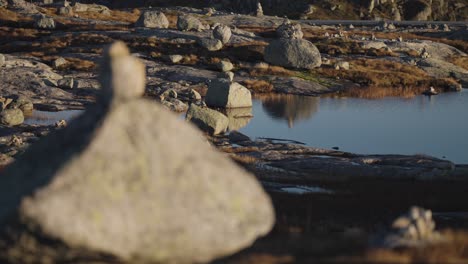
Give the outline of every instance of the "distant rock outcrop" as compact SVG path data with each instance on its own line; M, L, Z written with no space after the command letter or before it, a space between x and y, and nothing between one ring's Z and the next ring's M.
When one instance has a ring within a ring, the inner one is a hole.
M145 65L131 55L123 43L115 43L107 50L101 68L101 89L96 103L82 115L33 145L11 165L4 169L0 182L0 256L1 263L58 263L104 259L120 261L152 263L201 263L232 253L251 244L257 237L268 232L272 227L274 216L270 200L254 177L211 148L196 129L180 120L155 102L141 98L145 90Z

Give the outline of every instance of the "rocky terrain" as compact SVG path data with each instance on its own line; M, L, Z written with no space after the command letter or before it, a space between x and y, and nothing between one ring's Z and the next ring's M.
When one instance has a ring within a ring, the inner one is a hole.
M0 0L0 123L0 162L5 180L0 217L9 227L2 237L0 258L13 263L34 263L39 257L43 263L56 259L67 261L91 259L129 261L136 259L155 261L204 262L228 255L248 246L257 236L265 234L271 228L269 203L256 188L243 190L241 181L220 200L226 201L245 191L235 205L220 203L220 212L233 215L220 220L220 214L206 215L208 223L238 218L236 209L254 212L243 199L265 199L262 215L266 222L240 214L237 224L218 227L234 240L224 245L217 236L194 242L207 247L191 247L176 239L164 242L155 237L143 242L131 236L132 248L113 236L111 229L101 229L100 225L66 228L67 217L55 217L45 209L84 206L82 201L67 200L61 205L60 193L72 191L77 195L89 193L84 186L96 180L93 175L105 171L120 171L123 166L105 162L85 172L88 176L77 185L75 173L89 161L110 159L112 140L127 142L116 159L122 164L129 160L129 170L161 171L144 162L163 164L167 161L140 159L141 150L153 158L161 154L141 143L134 143L131 138L141 138L164 149L173 148L163 140L150 140L150 134L172 125L169 117L157 122L161 110L153 104L182 115L204 132L209 143L256 176L270 195L276 211L276 225L270 234L239 254L218 261L222 263L284 263L323 260L339 262L359 261L426 262L434 259L456 261L468 258L466 233L452 228L466 228L466 187L467 166L423 155L366 155L318 148L272 139L252 139L235 131L250 121L252 99L284 94L373 98L392 96L410 97L424 93L458 92L468 85L468 30L466 4L461 1L436 2L407 1L357 3L341 1L309 3L305 1L283 8L284 1L241 1L200 3L187 7L186 1L176 1L169 6L165 1L134 1L131 6L121 1L102 1L106 5L49 1ZM111 207L115 198L133 190L105 188L113 181L110 175L98 183L110 196L94 197L102 208L109 208L102 217L83 209L77 217L103 219L128 207ZM174 158L164 171L169 175L176 175L179 164L195 168L210 182L210 175L220 174L197 166L210 151L197 141L192 149L201 151L189 157ZM121 52L105 51L106 46L120 40L142 64L124 61L122 68L114 67L113 58L121 58ZM50 112L67 113L85 113L73 121L68 118L51 119L49 123L33 122ZM169 229L193 232L191 225L203 227L199 218L173 223ZM145 194L174 193L189 187L177 181L174 187L164 181L164 190L146 190ZM387 227L391 220L415 204L434 210L414 209L390 231ZM187 215L212 208L212 203L187 206ZM130 224L132 235L145 233L147 221ZM165 248L156 257L138 249L147 245ZM30 199L25 203L19 201L43 186L44 198ZM221 194L229 183L215 183L207 190L197 185L202 193L218 189ZM161 222L168 223L173 215L184 215L181 211L164 211ZM432 217L448 230L435 233ZM149 205L143 204L129 214L141 215ZM189 249L184 256L172 251L177 245ZM168 132L160 136L185 146ZM30 182L27 176L38 171L41 179ZM142 188L141 179L127 179L138 188ZM87 146L80 150L62 148L75 144ZM175 199L174 203L189 204L191 200ZM134 94L145 96L128 103L125 99L139 97ZM306 193L299 196L289 194L291 190ZM84 255L77 254L83 246L88 247ZM96 237L86 236L97 227ZM337 21L318 21L322 18L341 19ZM8 195L11 186L22 186ZM419 21L428 19L458 22ZM343 20L361 18L386 20ZM68 182L78 186L68 190ZM140 196L131 196L137 204ZM11 211L20 214L11 218ZM113 222L120 229L122 222ZM65 163L67 171L59 169ZM404 249L395 253L395 247Z

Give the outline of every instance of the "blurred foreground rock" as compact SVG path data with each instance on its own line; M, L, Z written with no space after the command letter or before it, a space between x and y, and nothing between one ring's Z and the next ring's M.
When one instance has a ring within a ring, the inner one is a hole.
M3 263L54 263L107 260L152 263L172 263L207 262L215 258L233 253L249 245L259 236L266 234L272 228L274 216L270 201L255 179L208 145L198 131L155 103L140 97L145 89L145 72L143 64L131 56L123 43L116 43L109 48L101 67L102 89L96 105L62 129L55 131L32 146L10 166L5 169L0 180L0 221L1 225L0 254Z

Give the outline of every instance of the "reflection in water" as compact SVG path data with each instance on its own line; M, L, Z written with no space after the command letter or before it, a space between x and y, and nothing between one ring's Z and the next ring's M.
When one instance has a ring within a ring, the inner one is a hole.
M283 119L288 121L288 125L291 129L294 126L294 122L301 120L308 120L318 111L319 107L319 102L320 98L316 97L305 96L289 95L279 95L271 96L260 98L262 102L263 109L272 117L276 119Z
M247 107L245 108L236 108L226 109L222 112L228 117L229 121L228 130L231 131L238 130L245 126L250 122L253 117L252 113L252 109L251 107Z
M364 154L425 154L447 159L459 163L468 164L468 123L465 118L468 108L468 89L459 92L445 93L433 97L417 96L410 98L387 98L375 100L352 98L276 97L272 98L260 98L253 101L253 120L239 131L252 138L262 137L288 139L303 142L310 146L328 148L338 146L341 150Z

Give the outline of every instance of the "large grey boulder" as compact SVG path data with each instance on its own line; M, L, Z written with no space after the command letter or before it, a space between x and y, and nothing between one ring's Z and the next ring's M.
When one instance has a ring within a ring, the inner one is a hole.
M251 107L252 105L251 93L247 88L235 82L231 82L230 80L226 79L217 79L212 81L209 85L208 90L206 94L205 101L208 106L227 108L247 107Z
M271 42L265 49L264 58L268 63L280 66L291 68L298 68L311 69L320 66L322 62L320 53L316 46L310 42L306 40L302 39L279 39Z
M35 20L34 26L37 28L42 29L55 29L56 25L54 20L50 17L46 17L45 15L38 15Z
M145 70L143 64L131 56L123 43L117 43L108 49L101 65L101 89L96 104L63 128L53 132L33 145L10 166L4 169L0 178L0 256L3 263L69 263L87 259L102 263L98 257L132 263L201 263L235 252L250 245L258 236L266 234L272 227L274 216L270 201L255 178L216 151L205 141L199 131L153 101L141 98L145 90Z
M24 121L24 117L23 113L20 109L14 108L12 109L7 109L3 110L0 114L0 122L2 125L9 126L14 126L22 124Z
M227 26L221 25L217 25L213 30L212 34L213 38L220 40L223 44L224 44L228 43L232 35L231 29Z
M177 24L177 28L182 31L201 31L205 29L205 27L201 22L200 20L193 16L189 15L182 15L178 16Z
M186 120L193 123L202 130L212 135L222 134L222 133L226 132L228 127L229 121L227 117L221 113L215 110L204 107L201 107L194 104L191 104L187 112L186 116Z
M140 27L157 28L168 28L169 26L169 22L167 18L163 12L155 11L145 11L136 22L136 26Z

